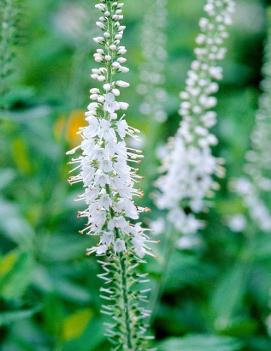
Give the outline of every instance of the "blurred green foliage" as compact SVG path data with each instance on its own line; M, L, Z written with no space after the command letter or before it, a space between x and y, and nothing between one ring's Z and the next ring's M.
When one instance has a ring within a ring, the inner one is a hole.
M72 200L81 189L71 189L66 181L68 169L65 151L78 142L76 130L83 122L83 112L88 101L88 90L91 85L89 74L92 63L90 54L94 47L90 39L95 30L95 15L91 6L95 0L56 0L38 1L24 0L24 45L16 49L16 72L13 76L13 86L7 99L11 109L0 114L0 349L4 351L104 351L109 347L104 338L98 288L101 284L97 276L100 269L95 257L85 258L84 252L92 239L77 234L83 223L75 217L80 205ZM225 77L219 96L219 123L216 130L220 143L215 152L226 159L227 176L222 183L211 210L203 216L209 224L202 234L202 245L196 250L175 251L171 259L163 296L156 308L152 326L157 338L158 350L163 351L271 351L271 341L265 324L266 318L270 312L268 308L271 286L271 237L259 232L251 225L252 235L231 232L226 223L230 216L245 211L239 199L229 191L229 180L241 174L244 155L249 143L249 135L253 126L261 75L262 55L266 24L265 11L268 2L257 0L239 0L231 36L228 42L229 52L225 65ZM148 175L143 185L147 195L143 202L152 209L150 217L155 218L160 215L153 207L151 199L152 182L155 177L157 161L149 159L155 157L147 141L158 145L174 132L179 120L177 112L179 91L183 88L186 73L193 56L194 39L198 30L198 20L202 12L203 0L169 0L167 87L169 98L166 106L169 116L169 120L158 129L137 111L141 98L135 94L142 57L140 49L140 30L145 8L139 1L126 0L126 32L125 40L128 50L131 88L124 94L131 107L128 116L130 122L145 134L147 160L142 165L140 173ZM162 275L162 258L158 251L156 260L149 260L146 268L150 273L154 287Z

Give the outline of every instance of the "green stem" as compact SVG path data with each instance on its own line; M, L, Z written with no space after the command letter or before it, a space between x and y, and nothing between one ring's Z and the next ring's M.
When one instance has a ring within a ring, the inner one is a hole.
M162 296L167 282L169 266L170 266L171 258L175 248L176 243L173 226L172 224L168 223L168 227L166 232L166 236L164 248L162 258L163 256L163 261L161 269L161 277L157 285L156 290L153 297L152 304L152 308L153 314L152 312L150 323L152 323L155 318L156 317L158 308L159 302Z
M127 279L128 273L127 275L126 259L124 253L119 253L118 256L120 273L120 277L121 281L120 282L122 295L122 299L124 310L121 311L121 316L123 320L123 324L125 327L124 337L126 338L125 343L128 351L137 351L133 346L132 327L132 321L130 309L130 297L129 299L130 292L128 286ZM115 228L115 234L117 239L121 238L122 236L119 229ZM114 210L110 207L110 214L111 218L114 218ZM106 184L106 192L111 195L110 187Z
M133 346L132 329L131 322L130 309L129 296L129 292L127 282L127 271L126 267L125 258L123 254L119 254L119 260L121 272L121 278L122 294L124 310L124 322L126 330L125 337L126 335L126 341L127 351L132 351L136 349Z

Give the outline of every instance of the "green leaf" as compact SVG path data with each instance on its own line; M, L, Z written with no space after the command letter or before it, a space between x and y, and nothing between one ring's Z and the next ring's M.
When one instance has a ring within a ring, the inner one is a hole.
M162 343L158 348L158 351L175 351L179 350L184 351L235 351L240 350L241 345L238 341L232 338L228 337L204 336L198 335L190 336L182 338L171 338Z
M254 334L257 330L258 325L258 321L248 318L236 317L238 318L233 318L230 323L231 324L228 324L226 329L223 332L228 335L230 335L234 337L244 338L245 337L249 337L250 335L254 335Z
M3 264L2 267L3 271L3 275L0 281L0 296L7 299L15 299L22 296L25 290L32 280L33 264L33 257L29 253L23 252L15 252L15 256L10 256L9 254L10 260L3 260Z
M0 198L0 231L2 231L5 236L19 245L28 248L32 245L32 241L34 237L34 232L32 228L29 224L23 217L15 204L12 203Z
M271 245L270 234L268 233L267 235L262 233L262 234L257 236L255 239L255 247L253 251L253 256L254 260L270 260L271 256L270 255L271 249Z
M43 308L42 313L44 321L45 328L50 335L60 339L62 335L62 326L65 316L65 312L64 301L57 296L56 294L52 293L46 293L48 294L44 294L43 304Z
M46 105L40 105L40 106L23 110L21 110L18 112L14 112L4 111L4 118L8 119L9 120L14 120L18 122L22 121L26 121L36 119L41 119L45 118L52 112L50 107Z
M0 176L0 190L2 190L6 188L13 180L16 176L15 171L13 169L7 168L5 169L1 169Z
M40 311L41 306L39 305L31 309L18 310L14 311L2 312L0 314L0 327L4 325L7 325L13 322L24 319L32 317L35 314Z
M239 263L230 268L230 269L221 280L215 289L214 294L212 300L211 307L214 319L215 329L222 330L229 325L237 310L241 302L246 288L247 280L248 267L244 262L239 262Z
M85 254L86 247L87 245L86 241L81 239L74 235L69 235L65 241L65 245L63 245L64 241L63 236L57 235L51 235L45 242L42 248L42 253L44 257L48 260L55 262L62 262L72 260L78 258L82 258ZM61 247L61 250L58 248Z
M207 280L212 274L212 268L203 262L199 262L199 257L195 255L191 255L180 251L175 250L170 260L169 265L167 277L167 283L165 288L167 292L173 292L187 285L196 285Z
M53 273L41 266L36 266L35 269L33 282L38 289L44 292L56 293L63 298L67 300L72 301L83 303L89 303L91 299L91 295L90 291L86 288L74 282L67 277L62 276L60 272L56 270L55 275L51 274Z
M91 321L81 337L77 340L67 341L64 345L63 351L72 351L76 350L85 351L92 351L101 350L100 346L101 344L105 339L103 330L104 328L103 323L104 322L100 319L97 319L97 318L92 321Z
M84 309L77 310L76 312L70 315L64 320L63 327L63 340L68 341L75 339L79 339L82 336L93 317L93 312L92 310L88 308L84 308Z

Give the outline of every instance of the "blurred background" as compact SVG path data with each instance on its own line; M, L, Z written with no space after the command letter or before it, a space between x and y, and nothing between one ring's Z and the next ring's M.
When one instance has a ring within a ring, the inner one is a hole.
M36 0L24 0L22 45L16 49L16 68L9 97L10 111L0 113L0 347L2 351L102 351L110 349L103 335L103 318L99 312L100 301L97 289L101 283L96 276L100 269L95 257L85 258L85 251L91 240L78 234L84 223L75 217L80 205L72 200L81 189L67 185L68 160L64 153L78 143L77 129L84 124L84 111L88 103L89 89L93 83L89 77L94 46L91 39L95 32L96 11L92 11L95 0ZM210 210L204 217L208 224L201 234L200 244L175 251L171 259L163 296L156 307L152 323L159 350L166 351L271 351L271 253L271 236L255 230L252 244L239 222L230 220L237 215L245 213L241 200L228 190L231 179L241 175L245 152L249 146L249 137L253 126L259 93L264 42L266 33L266 9L269 4L267 0L239 0L234 23L227 45L229 50L224 66L225 75L219 95L219 122L215 131L221 141L215 152L226 159L226 176ZM155 157L154 146L158 146L174 133L179 122L177 113L179 92L184 86L186 73L193 58L194 40L198 31L198 22L205 0L169 0L169 8L167 34L168 40L168 58L166 68L167 109L168 119L157 128L153 128L154 121L138 112L142 97L136 93L143 59L140 43L144 2L126 0L125 17L127 28L125 38L128 54L130 88L123 93L123 100L131 103L127 117L130 124L140 129L143 135L140 147L145 148L146 158L141 167L141 174L146 175L143 186L145 191L144 204L152 209L146 220L159 219L159 214L152 204L151 197L158 164ZM161 258L158 251L156 260L151 259L146 266L154 286L161 277Z

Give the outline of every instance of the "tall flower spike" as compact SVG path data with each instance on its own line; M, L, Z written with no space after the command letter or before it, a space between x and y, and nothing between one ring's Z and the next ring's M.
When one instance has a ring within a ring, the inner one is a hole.
M244 169L245 176L234 182L234 188L242 197L249 212L250 217L261 230L269 232L271 229L271 213L266 201L270 198L271 186L271 156L270 152L271 144L271 12L269 12L269 23L268 34L265 49L265 63L263 69L264 79L262 83L262 88L263 92L259 100L259 108L256 114L256 120L255 127L252 133L251 140L251 147L246 156L246 163Z
M13 68L14 48L19 38L18 25L20 21L20 10L21 4L16 0L2 0L1 4L0 13L0 79L0 108L7 108L6 95L10 91L8 80L11 75Z
M114 346L113 350L134 351L147 351L146 325L145 321L149 314L144 305L146 301L146 289L141 290L139 285L146 282L146 277L137 272L137 268L146 254L151 254L150 250L147 245L149 241L147 233L139 221L139 213L145 210L136 206L133 198L142 194L133 186L140 178L132 165L137 165L142 157L140 151L126 147L125 136L134 137L140 132L127 125L125 118L125 112L129 105L125 102L119 101L120 89L128 87L128 83L118 78L119 73L125 73L129 71L125 65L126 61L124 57L127 49L120 44L125 28L121 23L123 16L123 3L119 1L101 0L95 6L101 13L97 25L104 33L93 40L100 46L94 55L94 59L100 67L92 69L91 77L100 83L101 87L90 89L90 97L92 101L89 105L86 114L87 126L79 131L82 137L82 144L68 153L73 154L81 149L81 154L70 162L75 165L75 169L80 173L70 178L71 183L83 182L84 193L79 196L79 200L83 200L87 206L86 210L80 212L78 216L87 218L87 225L81 232L98 238L98 244L89 248L86 254L95 254L103 257L100 261L105 273L100 275L106 286L101 289L101 295L107 302L102 308L102 312L112 317L111 322L107 324L107 334Z
M168 118L165 109L165 104L167 96L164 86L165 82L165 68L167 55L166 48L166 37L165 33L167 20L167 0L150 0L144 17L142 35L142 49L144 62L141 67L140 78L141 83L138 87L139 94L142 95L143 101L140 107L141 113L150 117L159 122L163 122Z
M157 182L157 186L160 191L156 198L157 206L168 211L168 219L178 231L184 234L193 234L204 225L196 218L196 214L206 209L206 198L210 196L216 187L213 177L223 175L222 161L212 156L212 146L217 143L217 139L209 130L216 124L216 114L213 110L217 102L213 94L217 92L219 87L217 81L222 80L222 69L219 64L225 56L224 40L228 37L227 28L232 22L232 16L235 4L234 0L207 0L205 7L206 17L200 19L200 33L196 40L198 46L195 50L196 59L193 61L187 77L185 90L180 94L181 102L179 113L182 118L179 128L175 136L169 142L162 158L162 174Z

